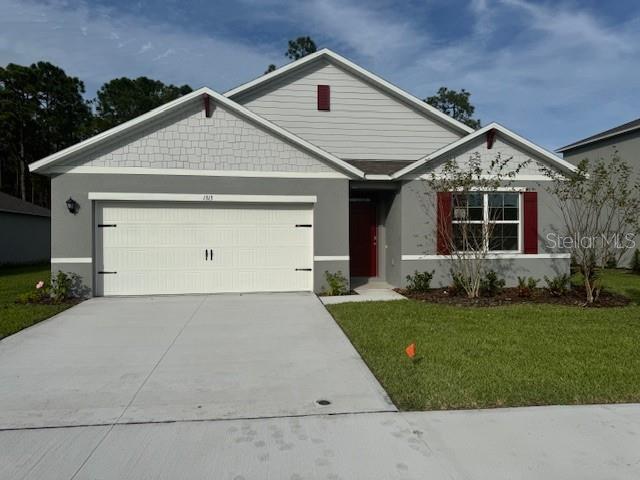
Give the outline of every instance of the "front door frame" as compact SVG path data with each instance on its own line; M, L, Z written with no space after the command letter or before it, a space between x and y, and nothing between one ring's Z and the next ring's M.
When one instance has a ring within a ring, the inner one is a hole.
M349 222L350 254L350 276L355 277L377 277L379 269L378 268L378 211L376 199L368 196L350 198ZM353 214L361 214L368 217L368 226L366 232L359 232L362 236L359 238L367 237L368 251L368 255L354 255L353 248L356 248L354 244L355 236L353 230ZM359 212L355 213L353 207L354 205L367 206ZM357 258L367 263L366 264L353 266Z

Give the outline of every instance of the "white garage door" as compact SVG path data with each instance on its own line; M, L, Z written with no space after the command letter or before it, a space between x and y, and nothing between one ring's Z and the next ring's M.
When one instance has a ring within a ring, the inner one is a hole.
M312 206L307 204L276 205L238 204L209 204L166 202L121 202L99 202L96 206L96 294L101 295L122 295L277 291L308 291L313 289L313 249Z

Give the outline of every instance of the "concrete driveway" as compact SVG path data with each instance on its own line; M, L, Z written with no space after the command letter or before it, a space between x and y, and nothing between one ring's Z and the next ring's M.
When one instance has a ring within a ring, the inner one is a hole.
M47 321L0 341L0 428L46 427L286 416L325 413L350 413L395 410L384 391L314 294L271 294L108 298L91 299ZM331 401L327 406L318 405L317 400Z
M404 480L565 479L588 480L640 478L640 405L549 407L448 412L396 412L381 388L316 297L303 294L94 299L0 342L0 479L92 480L185 479L238 480L262 479L285 480L322 479ZM322 407L314 401L327 398L332 404Z

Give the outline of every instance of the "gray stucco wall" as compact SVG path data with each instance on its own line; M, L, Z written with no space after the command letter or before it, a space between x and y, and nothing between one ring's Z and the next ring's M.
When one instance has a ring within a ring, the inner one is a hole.
M53 258L95 257L93 249L93 208L88 196L88 192L169 193L191 193L278 195L317 195L317 202L314 207L314 256L349 256L348 232L349 228L348 209L348 179L303 179L211 177L189 176L83 174L64 174L52 177L52 226L51 249ZM324 271L342 270L346 275L349 270L349 261L314 261L314 278L316 292L324 286ZM84 263L56 263L52 268L76 273L82 276L87 286L91 288L93 281L92 265ZM71 196L81 206L75 215L68 212L64 202Z
M635 131L620 135L609 139L603 140L568 151L563 154L564 159L576 165L581 161L585 159L592 161L599 159L610 160L617 150L619 157L632 167L635 175L635 181L640 181L640 131ZM632 260L633 252L632 248L622 255L619 266L625 267L629 266ZM640 237L637 233L635 239L638 248L640 248Z
M42 261L47 262L50 257L50 218L39 216L4 212L0 212L0 264L13 264L32 263Z
M563 158L571 163L576 164L580 161L586 158L592 160L600 158L607 160L612 158L613 154L617 150L620 157L622 159L634 168L636 175L640 175L640 130L628 133L573 149L563 153Z
M385 277L388 284L395 285L401 285L401 263L402 241L402 197L401 192L397 192L392 196L388 198L386 213L385 232Z
M403 184L401 191L401 232L402 255L436 255L436 202L435 193L431 192L423 180L410 180ZM569 272L570 260L565 258L545 258L523 255L516 259L491 260L489 266L506 279L508 285L517 285L517 276L531 276L542 279L544 275L551 276ZM547 234L561 233L563 229L559 211L554 199L545 189L545 182L513 182L512 187L524 187L538 192L538 254L569 253L571 251L554 249L547 238ZM446 257L441 259L417 260L402 260L399 275L400 285L406 285L406 275L413 274L415 270L422 271L436 270L433 282L433 286L447 286L451 282L449 261Z

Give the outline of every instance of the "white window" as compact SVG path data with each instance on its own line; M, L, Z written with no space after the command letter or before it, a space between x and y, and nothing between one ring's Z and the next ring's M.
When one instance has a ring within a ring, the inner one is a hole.
M470 193L452 193L452 234L454 248L459 251L484 250L495 252L520 252L522 248L520 194L516 192L474 192Z

